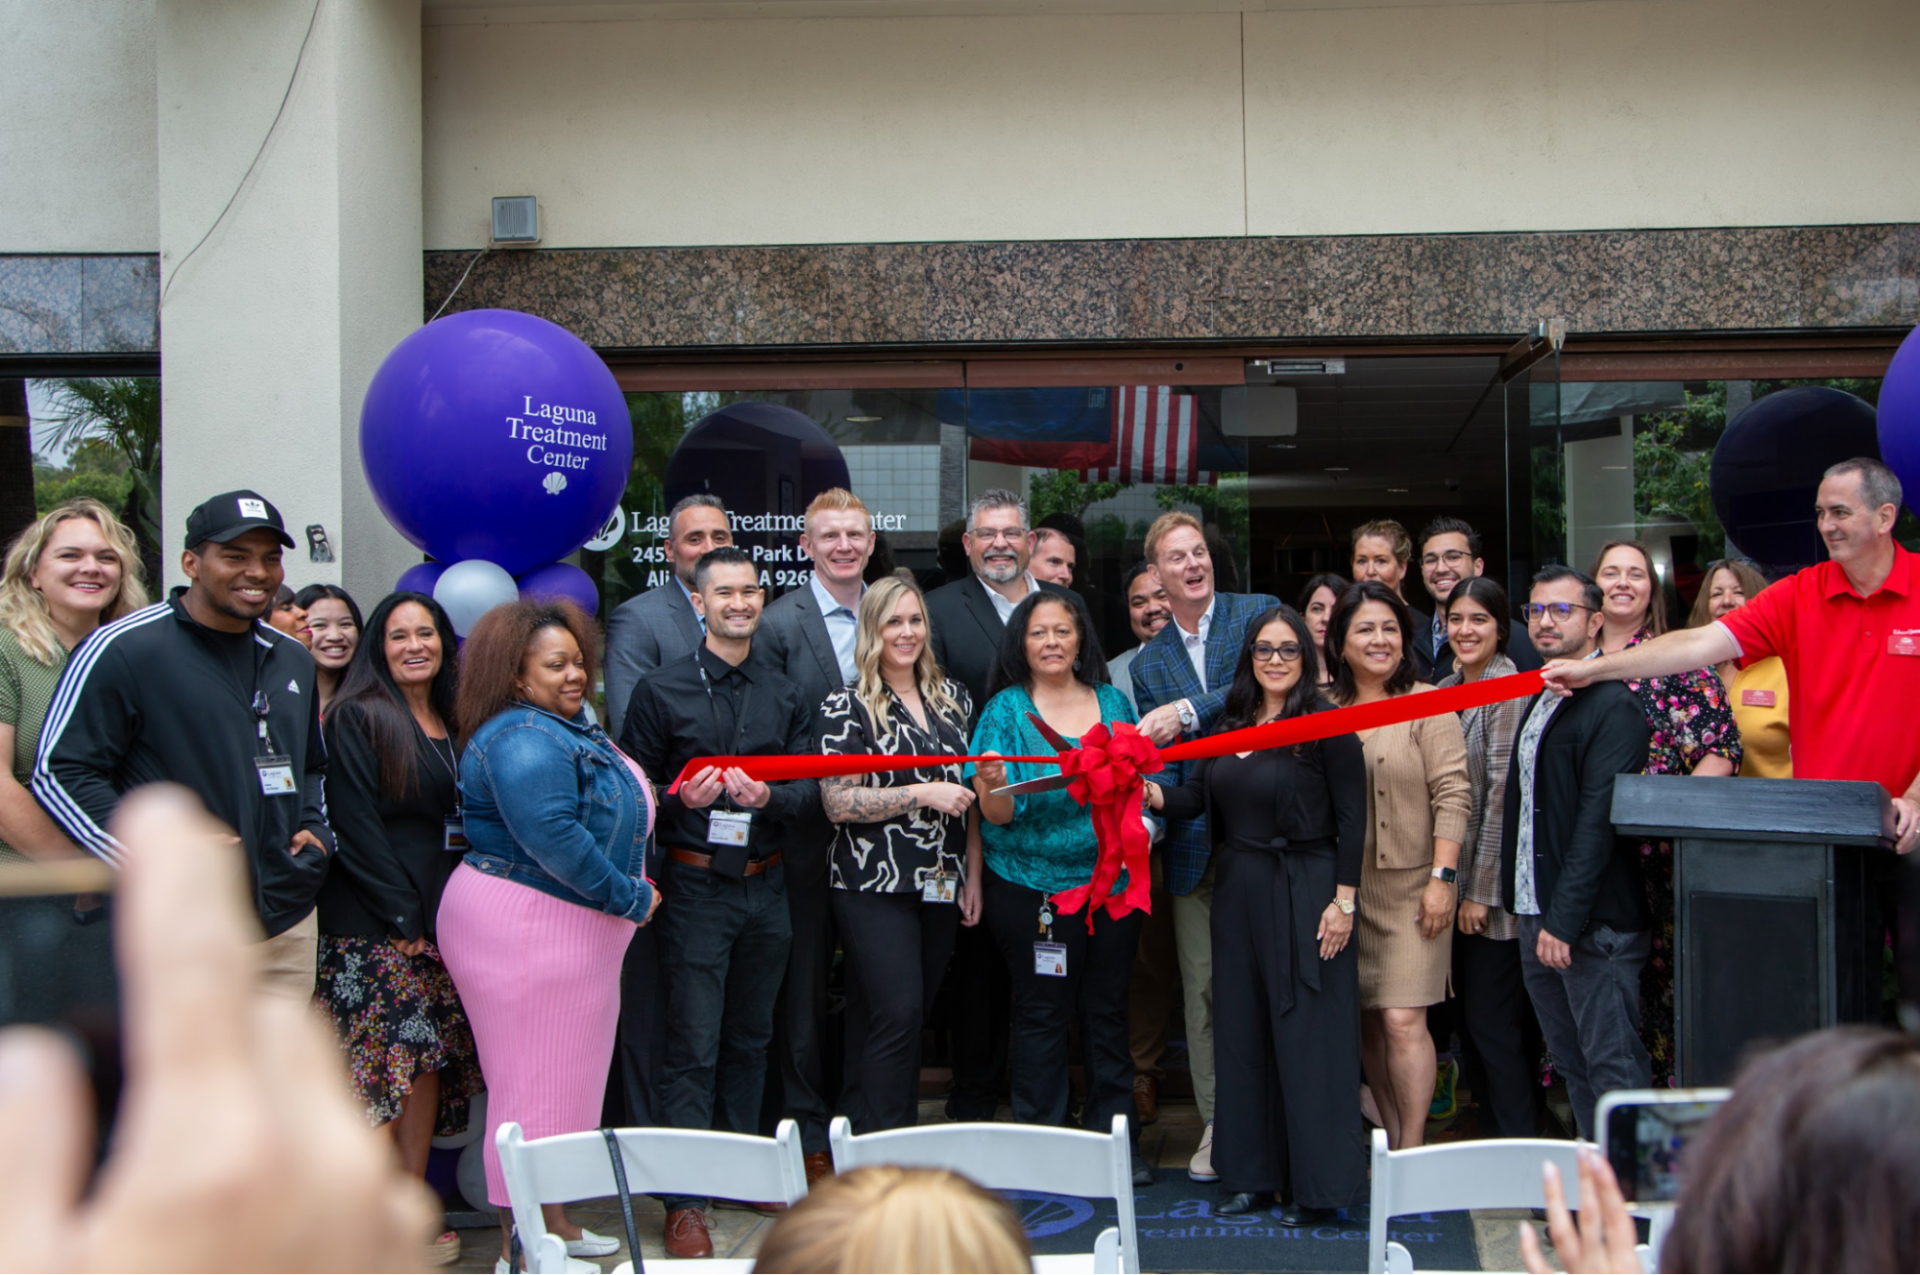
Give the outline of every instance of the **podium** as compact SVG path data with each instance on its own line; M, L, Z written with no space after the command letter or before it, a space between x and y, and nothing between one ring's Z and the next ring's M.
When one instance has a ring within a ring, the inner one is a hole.
M1676 987L1674 1033L1681 1086L1728 1085L1748 1046L1848 1022L1879 1021L1882 999L1882 923L1873 885L1892 855L1894 816L1886 793L1877 783L1715 777L1621 775L1616 782L1611 815L1618 833L1672 842L1674 853Z

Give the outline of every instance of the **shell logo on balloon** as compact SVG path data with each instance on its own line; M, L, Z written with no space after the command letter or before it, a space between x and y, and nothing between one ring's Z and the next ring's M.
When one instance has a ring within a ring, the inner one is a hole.
M519 311L488 309L451 314L414 331L391 351L369 385L360 420L361 453L370 488L384 516L431 559L406 572L399 587L432 592L463 637L489 608L518 598L574 601L591 614L598 609L598 587L584 571L563 561L616 517L632 466L632 437L625 397L607 366L591 348L561 326ZM539 481L526 483L530 467Z

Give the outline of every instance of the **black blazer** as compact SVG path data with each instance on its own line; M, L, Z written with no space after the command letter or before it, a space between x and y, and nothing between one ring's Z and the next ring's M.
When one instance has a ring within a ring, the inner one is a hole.
M1005 630L982 582L972 575L945 585L927 594L927 609L934 655L945 675L958 681L970 691L976 720L987 701L986 688L993 660ZM1065 595L1070 591L1049 582L1036 581L1041 589Z
M756 657L795 682L813 713L817 733L820 707L829 695L844 687L840 666L810 583L791 590L766 606L752 646Z
M1638 697L1621 682L1607 681L1578 690L1554 713L1539 744L1534 775L1534 842L1536 891L1545 930L1569 943L1598 924L1628 932L1646 930L1652 921L1645 897L1638 841L1615 833L1610 814L1616 776L1641 773L1647 760L1650 729ZM1513 910L1519 821L1521 753L1517 741L1508 778L1502 845L1503 905Z

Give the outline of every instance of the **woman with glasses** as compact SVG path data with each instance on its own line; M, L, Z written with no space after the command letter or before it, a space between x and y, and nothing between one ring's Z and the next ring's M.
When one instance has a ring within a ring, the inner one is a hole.
M1357 955L1351 942L1365 839L1366 769L1359 739L1347 734L1292 747L1258 751L1200 762L1180 789L1147 785L1148 804L1174 819L1208 815L1217 878L1211 919L1216 1077L1214 1166L1221 1179L1220 1213L1251 1212L1258 1196L1273 1193L1289 1226L1327 1220L1339 1208L1358 1203L1367 1191L1367 1155L1353 1085L1360 1062L1360 1006ZM1306 621L1291 608L1278 605L1250 624L1218 727L1226 731L1329 709L1318 691L1316 642Z
M1705 668L1678 675L1625 682L1640 700L1651 730L1645 774L1731 776L1739 770L1744 753L1725 687L1711 668ZM1670 841L1645 841L1640 848L1645 886L1653 920L1653 948L1640 976L1642 1037L1651 1055L1653 1086L1661 1089L1675 1084L1674 939L1673 853ZM1668 626L1649 547L1638 541L1614 541L1601 546L1590 573L1604 594L1601 652L1609 654L1661 635Z
M1370 730L1360 735L1366 760L1367 830L1358 901L1359 978L1362 1006L1362 1057L1367 1080L1394 1150L1421 1146L1436 1079L1436 1050L1427 1026L1427 1008L1446 998L1458 862L1471 810L1464 737L1457 716L1446 713ZM1409 651L1410 613L1398 594L1378 581L1361 581L1344 593L1330 620L1327 643L1336 660L1332 699L1345 706L1366 704L1433 689L1417 681Z

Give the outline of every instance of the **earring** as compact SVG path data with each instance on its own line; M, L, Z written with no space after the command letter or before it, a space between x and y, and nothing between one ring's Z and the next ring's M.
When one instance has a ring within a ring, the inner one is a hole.
M1077 657L1073 662L1072 666L1073 670L1077 672L1081 669L1081 660Z

